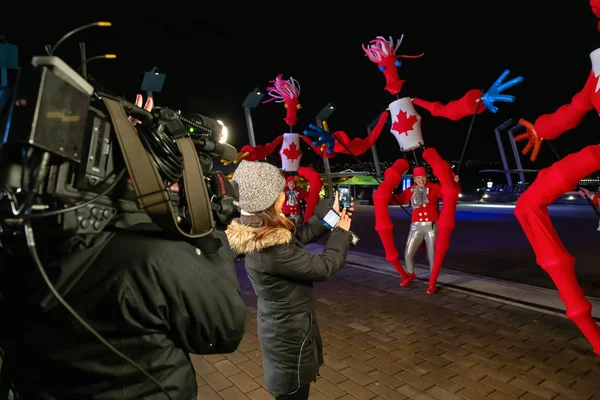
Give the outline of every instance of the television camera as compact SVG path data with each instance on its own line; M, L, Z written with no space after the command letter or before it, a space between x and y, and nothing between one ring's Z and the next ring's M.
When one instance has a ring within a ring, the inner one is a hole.
M27 71L16 68L3 68L0 86L0 186L0 246L25 245L51 293L84 327L113 352L135 367L163 392L167 398L171 398L159 382L136 363L111 345L69 306L46 273L36 247L36 238L51 239L98 233L110 229L127 229L141 222L154 222L165 232L190 240L207 235L219 226L224 227L239 214L237 186L220 172L212 170L212 156L234 162L238 150L225 143L220 143L222 125L217 121L199 114L186 115L166 107L145 110L126 100L97 90L85 79L49 50L49 56L34 57L32 63L35 69ZM110 26L110 23L92 23L68 33L54 47L74 33L91 26ZM0 368L0 397L8 390L2 377L5 368ZM49 307L55 303L46 298L41 302ZM129 118L134 118L139 122L134 126Z
M222 127L216 120L197 114L183 115L177 111L164 107L146 111L123 99L96 91L91 85L57 56L33 57L33 77L20 70L9 70L9 84L0 93L0 132L5 132L0 150L0 232L7 233L22 229L25 221L48 233L70 235L101 232L109 226L126 227L151 219L167 232L184 234L189 237L198 237L210 232L216 224L226 225L237 215L236 190L220 171L212 171L212 156L234 161L238 153L235 148L219 141ZM141 122L134 128L127 117L133 117Z

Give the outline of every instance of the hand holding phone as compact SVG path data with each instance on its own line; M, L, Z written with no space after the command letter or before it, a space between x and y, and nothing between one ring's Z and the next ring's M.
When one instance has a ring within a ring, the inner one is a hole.
M341 217L334 209L330 209L329 211L321 221L322 224L329 229L333 229L337 224L340 221Z
M341 213L339 221L337 222L336 226L344 230L349 231L350 229L351 223L351 219L347 212L345 208Z
M347 231L350 229L351 222L351 218L347 213L345 209L339 214L333 209L330 209L329 211L321 221L321 223L329 229L333 229L335 227L339 227Z
M338 227L346 231L350 232L352 238L351 245L356 246L360 238L350 230L351 222L351 218L346 209L344 209L339 215L335 210L331 209L321 221L321 223L329 229L333 229L334 227Z

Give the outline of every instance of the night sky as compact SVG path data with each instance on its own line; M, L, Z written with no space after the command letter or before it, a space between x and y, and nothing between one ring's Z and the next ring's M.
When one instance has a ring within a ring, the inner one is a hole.
M397 0L389 2L356 2L362 7L352 7L350 2L328 2L327 6L306 2L248 2L241 8L230 2L207 3L195 2L183 7L177 2L149 3L144 11L125 10L91 3L73 8L62 2L60 8L35 8L30 4L10 13L2 11L0 15L0 31L11 43L19 46L21 66L29 66L32 55L44 53L44 44L53 43L68 30L92 21L105 20L113 22L112 28L93 28L79 34L64 44L56 54L73 66L78 66L78 41L86 41L89 56L116 52L118 60L99 60L89 65L89 72L115 93L133 99L138 92L144 72L157 65L167 76L163 92L155 95L157 104L222 119L229 126L231 143L239 147L247 142L247 134L241 102L257 85L263 88L279 73L296 78L301 85L298 133L312 122L321 108L331 101L338 108L329 121L332 130L345 130L351 137L366 136L365 127L379 115L395 97L386 93L383 74L364 55L360 46L378 35L398 37L405 33L401 54L426 54L422 59L405 60L399 74L407 81L402 94L443 102L459 98L469 89L486 88L508 67L512 76L523 75L526 81L508 92L517 96L515 104L499 103L499 114L486 112L477 117L466 159L499 160L498 151L492 129L508 118L525 118L531 121L567 102L582 88L590 69L589 53L600 46L600 34L587 0L511 0L499 1ZM424 137L428 145L436 147L445 158L458 160L471 118L455 122L431 117L426 110L418 109L423 118ZM253 113L257 142L264 143L287 131L283 104L269 103L258 107ZM562 156L600 140L600 124L592 111L580 127L554 142ZM381 159L392 160L400 155L394 136L385 131L378 143ZM535 167L545 167L556 159L545 144Z

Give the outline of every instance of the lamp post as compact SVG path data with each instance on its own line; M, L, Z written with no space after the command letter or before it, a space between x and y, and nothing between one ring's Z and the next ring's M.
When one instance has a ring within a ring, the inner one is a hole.
M160 93L161 91L167 74L160 73L158 67L154 66L152 70L145 73L144 78L141 85L141 90L146 92L148 98L153 97L153 92Z
M512 119L509 119L494 129L494 130L504 170L508 186L509 185L512 189L513 185L512 178L510 172L503 143L501 137L501 132L511 127L514 123Z
M518 124L508 130L508 132L510 143L513 153L515 160L516 165L518 170L519 170L518 174L519 174L520 181L524 184L526 183L525 179L522 165L520 157L520 153L518 149L515 141L514 134L521 130L526 129L522 125Z
M264 92L262 92L257 86L253 91L248 94L242 105L244 109L249 138L249 142L250 146L255 147L256 143L254 132L253 124L251 114L251 109L255 108L259 105L261 101L264 96Z
M317 126L318 126L327 131L329 131L326 120L332 115L335 110L335 108L331 102L330 102L320 111L316 117ZM329 163L329 159L323 156L323 163L327 180L328 188L328 198L332 200L333 191L330 165Z
M380 179L382 178L382 173L376 145L374 142L371 148L377 178ZM370 123L367 127L367 134L369 135L374 127L376 126L379 121L380 117L378 117ZM386 121L386 125L390 124Z

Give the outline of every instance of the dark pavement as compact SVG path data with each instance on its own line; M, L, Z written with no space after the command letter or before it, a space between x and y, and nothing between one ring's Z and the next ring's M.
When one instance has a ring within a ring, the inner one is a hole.
M518 399L523 400L600 400L600 358L591 352L589 345L570 321L566 319L510 306L444 289L433 296L425 295L425 284L417 283L401 289L396 278L348 266L328 282L314 285L318 319L324 342L325 364L317 381L312 386L310 399L315 400L401 400L405 399L442 400ZM197 372L198 400L273 400L264 387L261 352L256 333L256 299L243 269L239 265L238 272L249 310L245 338L233 355L191 356Z
M443 267L472 274L548 288L555 288L549 276L536 264L534 254L521 228L513 214L514 206L509 205L475 204L459 204L457 212L457 222L448 253ZM598 261L600 254L600 232L596 231L599 221L590 206L568 205L554 205L549 208L554 224L568 251L577 258L576 272L586 295L600 298L600 265ZM378 235L374 228L375 220L372 206L358 206L353 218L352 229L362 239L353 250L383 256L385 255ZM408 216L398 206L390 206L390 213L395 225L395 232L396 243L402 259L409 226ZM417 262L426 264L425 253L419 252Z

